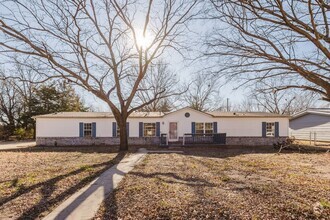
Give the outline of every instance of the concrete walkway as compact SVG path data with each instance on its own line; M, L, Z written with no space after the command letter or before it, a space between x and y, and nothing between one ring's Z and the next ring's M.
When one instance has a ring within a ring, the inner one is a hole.
M91 183L74 194L65 201L47 216L43 220L51 220L56 219L60 220L64 219L73 220L85 220L93 218L97 212L100 206L104 199L108 197L111 192L116 188L125 175L133 169L135 165L143 159L147 153L146 149L139 149L139 151L122 160L120 163L112 167L106 171Z
M6 142L0 142L0 150L5 150L16 149L23 148L32 147L36 145L36 142L34 141L23 141L15 142L17 141L13 142L8 141Z

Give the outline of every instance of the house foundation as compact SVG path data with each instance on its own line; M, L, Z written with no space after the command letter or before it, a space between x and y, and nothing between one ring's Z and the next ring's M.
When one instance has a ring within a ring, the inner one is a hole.
M117 146L121 143L119 137L103 137L91 138L69 137L37 137L36 142L38 146L103 146ZM256 146L271 146L275 143L285 141L288 137L226 137L226 145ZM160 146L160 137L129 137L128 140L129 145ZM182 139L180 139L182 143Z

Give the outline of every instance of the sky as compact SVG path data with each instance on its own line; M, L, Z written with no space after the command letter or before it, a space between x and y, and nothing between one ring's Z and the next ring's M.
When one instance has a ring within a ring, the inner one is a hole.
M192 79L194 74L201 72L207 67L208 63L195 58L199 56L200 44L196 44L197 41L201 41L209 31L211 31L214 26L213 22L208 20L196 20L189 28L190 32L188 32L186 40L190 45L190 53L185 53L185 57L183 57L179 54L173 51L169 51L164 54L162 58L169 64L169 68L175 73L176 73L182 83L190 83ZM238 104L244 99L248 92L249 89L242 87L233 91L233 88L237 87L237 81L231 81L227 82L222 79L219 82L220 100L226 100L228 97L230 104ZM100 100L90 93L79 88L76 89L81 96L86 105L91 106L93 111L109 111L108 106L104 102ZM219 66L221 65L219 62Z
M207 63L205 65L205 60L196 59L196 57L200 56L200 46L197 42L202 40L208 32L212 30L213 26L212 23L205 20L200 20L198 21L194 21L194 24L190 26L190 33L186 34L190 38L186 40L194 43L190 45L191 51L184 54L184 57L177 52L172 50L165 52L161 58L165 60L169 65L170 70L176 74L182 84L189 83L193 80L193 75L201 72L205 70ZM244 98L247 93L248 88L233 89L237 86L237 82L228 82L220 78L218 86L220 93L219 102L228 99L230 104L239 104ZM107 104L97 98L90 93L81 89L77 88L83 99L87 106L92 106L93 111L109 111ZM181 105L177 107L182 107Z

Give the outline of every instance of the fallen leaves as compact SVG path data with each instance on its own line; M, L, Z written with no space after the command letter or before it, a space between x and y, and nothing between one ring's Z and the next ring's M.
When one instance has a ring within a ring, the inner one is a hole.
M319 153L288 153L276 154L271 149L265 150L249 149L185 148L185 154L149 154L145 160L124 178L119 187L102 205L95 219L319 219L327 219L330 215L330 209L326 208L328 200L321 200L325 198L330 199L330 158L329 154Z
M113 161L117 154L112 148L106 147L72 147L62 148L49 147L45 148L36 148L19 151L17 150L0 152L0 219L5 218L10 218L33 219L40 218L46 214L76 191L81 188L92 180L105 170L118 161Z

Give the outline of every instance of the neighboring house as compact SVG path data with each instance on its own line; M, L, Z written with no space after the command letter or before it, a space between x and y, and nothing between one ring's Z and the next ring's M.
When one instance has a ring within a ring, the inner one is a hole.
M310 108L300 112L292 116L290 120L290 136L294 137L301 140L310 140L310 139L314 140L314 137L318 141L330 141L330 108Z
M155 112L136 112L130 115L126 126L129 137L129 144L136 145L156 145L160 143L162 133L167 135L168 142L182 142L185 134L190 134L190 136L210 136L217 133L226 133L226 145L270 145L277 141L283 140L288 137L289 116L267 113L260 113L208 112L203 112L194 110L190 108L184 108L179 110L167 113ZM114 117L111 113L81 112L62 112L58 113L36 116L36 140L38 145L118 145L120 132Z

